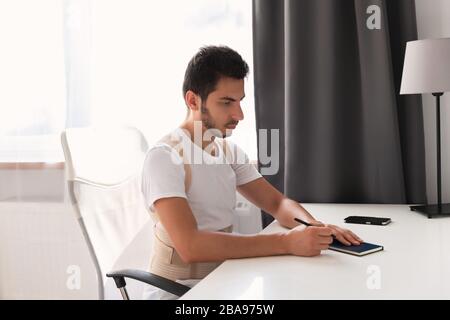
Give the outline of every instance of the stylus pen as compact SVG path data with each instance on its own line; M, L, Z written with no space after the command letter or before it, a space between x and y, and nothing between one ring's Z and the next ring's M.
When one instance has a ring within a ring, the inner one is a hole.
M314 226L314 225L302 220L298 218L294 218L294 220L298 222L307 226ZM335 235L333 234L331 235L333 239L335 239Z

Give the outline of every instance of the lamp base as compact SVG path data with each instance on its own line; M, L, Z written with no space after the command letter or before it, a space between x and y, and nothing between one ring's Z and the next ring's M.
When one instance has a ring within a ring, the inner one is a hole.
M436 217L450 216L450 204L446 203L448 204L444 204L438 205L439 204L431 205L410 206L411 211L416 211L427 215L429 219Z

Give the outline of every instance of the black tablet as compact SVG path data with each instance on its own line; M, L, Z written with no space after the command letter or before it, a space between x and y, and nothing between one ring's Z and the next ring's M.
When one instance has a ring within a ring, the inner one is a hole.
M350 216L344 219L346 223L360 224L375 225L386 225L390 223L391 219L390 218L376 217L356 216Z

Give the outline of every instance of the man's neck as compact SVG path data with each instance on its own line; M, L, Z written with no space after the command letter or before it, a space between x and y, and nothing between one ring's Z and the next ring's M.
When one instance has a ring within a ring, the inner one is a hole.
M209 141L203 139L204 135L204 133L206 130L203 125L199 126L200 125L196 125L194 130L194 121L184 121L180 126L180 128L188 131L191 141L201 147L203 150L209 145L213 142L214 142L215 136L212 136ZM199 137L196 137L195 134L200 135ZM201 130L201 133L197 132Z

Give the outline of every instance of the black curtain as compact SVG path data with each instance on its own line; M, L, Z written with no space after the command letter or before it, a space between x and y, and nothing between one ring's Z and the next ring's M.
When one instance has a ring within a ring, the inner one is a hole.
M406 41L417 40L417 32L414 0L253 0L253 34L256 118L257 129L280 129L280 167L277 174L264 177L287 196L300 202L327 203L426 203L424 140L422 105L421 96L399 96ZM366 23L371 14L366 11L371 4L380 7L380 29L369 29ZM271 221L270 216L264 215L264 226Z

